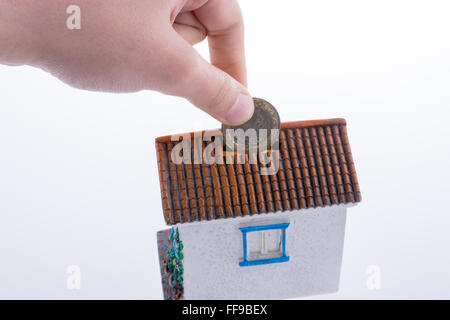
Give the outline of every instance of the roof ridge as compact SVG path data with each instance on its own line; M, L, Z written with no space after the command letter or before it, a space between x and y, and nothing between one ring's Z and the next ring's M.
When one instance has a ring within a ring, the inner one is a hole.
M343 118L332 118L330 119L308 120L299 121L283 122L281 124L281 129L285 129L302 128L323 126L336 125L346 125L346 120ZM171 135L160 136L155 139L155 142L160 143L166 143L172 141L173 136L181 137L186 135L190 135L192 139L195 135L200 136L218 135L217 134L221 133L221 129L217 128L218 129L211 129L199 131L182 133L175 133Z

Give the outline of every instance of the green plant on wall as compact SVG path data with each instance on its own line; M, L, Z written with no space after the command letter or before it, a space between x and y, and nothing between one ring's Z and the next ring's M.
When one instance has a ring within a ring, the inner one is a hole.
M164 260L165 269L169 276L170 285L174 288L176 292L176 296L181 297L183 293L183 275L184 271L183 266L183 260L184 256L183 253L183 244L181 240L180 240L178 228L172 228L169 238L172 244L172 246L166 253Z

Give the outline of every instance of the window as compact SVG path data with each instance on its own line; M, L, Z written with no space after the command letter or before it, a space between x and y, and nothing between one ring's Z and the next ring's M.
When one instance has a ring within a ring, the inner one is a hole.
M241 266L248 266L284 262L289 261L289 257L286 254L286 229L289 225L289 223L276 224L259 226L253 226L240 228L243 235L243 260L238 264Z

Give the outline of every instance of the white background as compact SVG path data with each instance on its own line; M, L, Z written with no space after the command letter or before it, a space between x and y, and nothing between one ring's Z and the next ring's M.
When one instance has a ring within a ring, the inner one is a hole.
M450 3L446 1L291 1L243 0L241 4L245 20L249 87L252 94L266 99L276 106L283 121L343 117L347 119L350 140L364 201L348 214L340 292L315 298L342 298L450 298L449 126L450 84ZM1 67L0 72L0 298L144 298L157 299L162 298L155 232L165 227L162 213L154 143L155 137L172 133L219 127L219 123L181 99L150 92L123 95L85 92L71 88L42 71L28 67ZM77 264L81 269L81 290L66 289L66 267ZM381 272L381 289L369 290L367 268L375 264ZM203 44L197 47L207 57L207 47Z

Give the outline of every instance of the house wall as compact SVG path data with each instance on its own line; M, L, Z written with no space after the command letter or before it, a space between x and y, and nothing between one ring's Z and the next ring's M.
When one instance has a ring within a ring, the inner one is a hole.
M184 245L184 299L271 299L290 298L309 295L334 292L338 290L347 207L343 205L322 208L301 210L301 212L283 212L217 220L182 224L178 225L181 239ZM238 229L243 226L291 222L286 232L286 251L291 261L280 263L242 267L238 265L243 256L242 232Z

